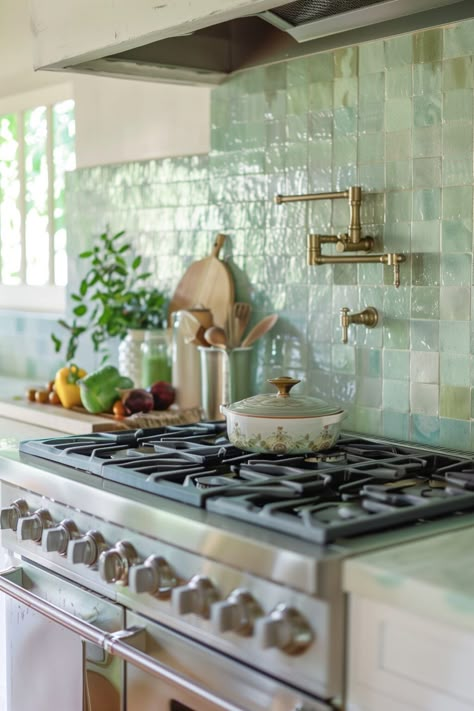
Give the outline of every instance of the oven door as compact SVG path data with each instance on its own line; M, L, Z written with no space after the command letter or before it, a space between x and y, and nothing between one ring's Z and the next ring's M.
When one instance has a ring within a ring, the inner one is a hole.
M330 705L310 697L225 655L218 653L142 616L127 611L127 627L116 625L123 608L39 568L25 563L22 567L0 573L0 592L7 594L13 614L9 616L8 666L11 678L6 711L30 711L33 703L36 711L50 711L51 707L78 711L216 711L329 711ZM123 661L125 665L126 680L122 681ZM118 617L111 615L116 609Z
M227 656L216 652L142 616L127 611L127 627L140 631L135 643L146 654L150 671L160 668L167 671L166 675L150 675L143 666L127 665L127 711L329 711L331 706L315 699Z
M22 566L0 573L0 591L6 593L4 611L6 648L4 652L5 660L0 666L5 675L0 686L0 708L5 711L49 711L53 708L71 711L123 711L125 707L124 678L124 663L118 658L105 653L102 645L94 643L94 639L80 634L81 625L94 624L102 635L121 630L124 624L124 608L67 581L37 566L22 562ZM77 624L64 624L63 615L67 622L75 619Z

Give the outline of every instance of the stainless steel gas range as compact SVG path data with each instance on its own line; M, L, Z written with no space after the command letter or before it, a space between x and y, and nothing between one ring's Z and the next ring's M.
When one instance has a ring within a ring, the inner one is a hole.
M5 450L0 460L1 544L10 554L11 568L0 576L0 591L7 595L8 687L6 711L27 711L33 694L37 711L55 708L122 711L320 711L344 705L345 603L341 587L342 561L351 555L474 523L474 462L464 455L344 434L334 449L304 456L251 454L234 448L225 437L225 423L201 423L194 425L23 441L19 451Z

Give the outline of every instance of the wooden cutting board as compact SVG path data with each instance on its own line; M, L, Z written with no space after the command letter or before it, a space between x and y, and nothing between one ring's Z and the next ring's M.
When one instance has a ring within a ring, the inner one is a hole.
M119 429L121 428L120 424L112 419L105 416L91 414L85 411L79 412L54 405L31 402L25 399L9 398L11 399L0 399L0 416L26 423L69 434L85 434L96 432Z
M225 235L218 233L211 254L207 257L191 264L179 282L174 293L169 305L169 315L175 311L190 309L197 306L202 306L210 309L212 313L214 324L224 328L230 308L234 301L234 284L231 272L226 264L218 257L225 240Z

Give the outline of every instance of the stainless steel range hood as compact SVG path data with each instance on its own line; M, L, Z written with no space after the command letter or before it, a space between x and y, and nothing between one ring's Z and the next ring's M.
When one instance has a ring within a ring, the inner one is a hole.
M93 19L87 25L87 4L94 8L93 0L71 0L67 14L62 8L64 0L48 0L49 17L45 16L44 0L31 0L33 33L36 38L36 68L91 73L148 80L195 84L217 84L236 71L254 66L263 65L365 41L457 21L474 16L474 0L297 0L284 4L268 0L176 0L153 5L151 0L138 0L143 12L143 21L126 22L124 0L104 0L103 11L89 14ZM68 42L67 30L75 32ZM107 6L112 14L107 17Z
M457 4L456 0L296 0L271 10L260 13L259 16L287 33L298 42L303 42L320 38L386 22L392 20L418 14L441 7Z

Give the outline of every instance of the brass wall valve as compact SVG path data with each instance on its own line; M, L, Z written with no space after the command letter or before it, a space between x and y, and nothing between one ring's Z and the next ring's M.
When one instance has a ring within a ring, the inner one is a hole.
M368 307L360 312L350 314L350 309L346 307L342 307L340 311L340 322L342 330L342 343L346 344L348 341L348 329L351 324L360 324L364 325L368 328L374 328L378 322L378 311L373 307Z

